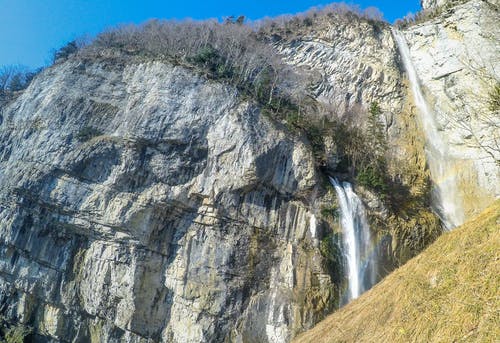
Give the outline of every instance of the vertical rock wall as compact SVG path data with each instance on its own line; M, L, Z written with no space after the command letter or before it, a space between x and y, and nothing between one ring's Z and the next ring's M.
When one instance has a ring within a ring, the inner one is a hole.
M263 117L256 106L240 99L233 88L204 78L185 68L159 62L125 63L111 60L87 61L70 60L45 70L17 99L0 102L0 320L34 327L38 341L87 342L287 342L297 333L312 326L337 305L340 281L328 263L328 253L320 240L329 236L336 220L323 218L321 206L333 204L333 192L327 193L307 141ZM440 127L454 155L468 214L476 212L500 194L497 154L484 148L484 142L499 133L494 125L485 125L482 115L490 115L485 106L489 89L499 78L499 8L490 1L471 1L404 32L429 102L437 114ZM389 26L365 20L326 17L312 26L297 26L297 32L278 31L274 47L289 64L312 75L314 98L341 114L365 108L377 101L383 112L380 119L388 133L394 175L404 178L409 196L425 197L427 178L422 139ZM398 216L391 216L376 194L357 189L367 205L383 249L399 263L418 253L435 235L436 216L408 201ZM313 213L318 217L318 230L309 230Z
M477 214L496 198L500 197L500 117L488 107L489 95L500 80L500 17L499 6L487 1L470 1L457 6L435 18L411 27L404 32L410 46L411 56L431 108L436 115L441 135L448 144L451 156L455 161L454 173L459 175L460 182L459 186L467 217Z
M118 66L111 62L80 63L70 61L45 70L18 99L2 109L0 132L0 306L2 319L34 327L37 334L55 341L130 342L156 341L169 342L241 341L287 342L294 333L309 327L334 307L336 293L309 228L317 178L311 153L301 141L289 137L261 116L258 109L238 99L236 92L220 84L205 80L182 68L156 62Z

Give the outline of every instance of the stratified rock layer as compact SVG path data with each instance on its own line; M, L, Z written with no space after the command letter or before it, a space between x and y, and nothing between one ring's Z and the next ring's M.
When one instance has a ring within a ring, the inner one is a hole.
M93 63L67 62L45 70L17 100L3 109L0 131L1 148L0 189L0 290L3 318L36 327L39 334L61 341L139 342L151 337L154 341L177 342L233 341L286 342L294 332L310 326L334 305L333 285L321 267L321 259L309 229L311 214L308 203L317 179L311 153L302 142L287 136L261 116L258 109L238 99L236 92L223 85L205 80L182 68L156 62L118 66L111 62L102 61Z
M330 106L333 112L341 114L354 108L367 107L373 102L378 102L386 112L394 113L401 110L404 91L401 81L401 74L397 62L397 48L391 35L390 27L380 22L361 20L356 17L333 16L316 17L314 26L302 26L297 33L289 34L286 29L279 33L284 38L274 45L288 63L307 70L314 75L312 87L312 92L318 100Z
M264 117L256 105L241 99L237 91L222 83L199 76L195 71L166 63L105 60L85 61L71 59L44 70L16 100L0 103L0 320L34 327L39 342L286 342L324 317L337 304L342 280L334 280L332 268L327 264L319 241L329 236L321 212L325 203L331 207L333 192L326 193L307 141ZM492 78L498 80L499 46L498 8L488 1L471 1L404 32L421 82L461 174L461 190L471 215L499 196L500 183L495 158L477 143L496 136L493 128L472 115L483 111ZM381 121L387 131L396 168L394 175L423 186L409 190L417 194L427 183L422 133L416 128L414 111L389 26L356 17L346 20L326 16L318 26L303 26L290 36L285 31L272 45L289 64L312 75L314 97L340 115L352 113L377 101L382 109ZM398 225L383 227L386 253L402 263L426 245L434 218L428 211L422 216L410 206L399 218L388 219L388 210L376 195L358 188L372 216ZM326 140L331 171L337 166L336 146ZM310 227L315 213L319 227ZM455 122L470 125L461 129Z

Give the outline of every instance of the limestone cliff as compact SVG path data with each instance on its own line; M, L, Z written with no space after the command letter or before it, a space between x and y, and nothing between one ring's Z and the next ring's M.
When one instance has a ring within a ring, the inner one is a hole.
M450 153L455 165L453 172L459 175L459 186L466 216L470 217L480 212L496 198L500 197L500 172L499 168L500 154L500 116L488 107L488 98L493 88L500 81L500 17L499 6L489 1L469 1L453 7L437 17L411 27L404 31L407 40L410 46L411 56L431 108L435 114L441 135L450 148Z
M93 60L70 58L44 70L28 88L11 99L0 99L0 324L32 326L34 340L45 342L286 342L312 326L337 307L344 283L337 251L325 244L338 225L332 189L325 183L325 170L319 168L310 141L300 132L292 132L284 123L269 117L257 103L226 82L211 79L180 63L144 58L115 60L106 57ZM320 16L310 23L272 29L269 47L291 66L311 78L311 98L343 115L358 111L364 115L372 102L381 104L380 118L389 140L388 171L404 191L398 210L389 209L379 193L356 187L370 212L369 217L389 269L415 255L439 234L437 219L427 205L428 176L423 139L390 25L357 17ZM474 0L404 31L419 77L460 170L464 198L470 203L469 215L499 196L499 171L493 156L480 145L498 132L471 114L484 110L482 99L498 74L499 42L498 7L487 1ZM337 162L333 144L329 149L327 173L335 171ZM465 129L454 123L468 124Z
M46 69L18 99L2 109L0 157L1 287L2 318L36 327L37 333L56 341L129 342L155 341L178 342L228 341L286 342L294 332L310 326L334 306L333 284L323 268L315 240L317 233L308 229L313 210L310 204L318 180L311 153L300 140L292 138L263 118L256 107L239 99L236 92L228 87L202 78L183 68L157 62L118 66L104 62L89 63L68 62Z
M401 81L401 75L397 62L397 49L392 38L389 25L379 22L339 16L318 16L312 26L303 25L298 28L292 28L292 33L284 29L278 30L280 39L275 45L277 50L290 64L307 69L315 76L313 80L312 91L315 97L320 101L333 107L336 111L341 112L348 110L355 106L362 106L367 107L373 102L379 102L384 110L393 113L400 111L402 106L404 90Z

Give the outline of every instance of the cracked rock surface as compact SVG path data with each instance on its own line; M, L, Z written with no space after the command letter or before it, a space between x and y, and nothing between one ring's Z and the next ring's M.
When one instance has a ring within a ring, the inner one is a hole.
M4 317L35 326L40 338L55 341L145 342L149 339L165 342L247 341L286 342L294 332L311 326L322 312L331 308L333 285L321 266L319 254L309 230L311 194L317 182L312 155L301 141L289 137L260 115L258 108L239 99L235 91L226 86L206 80L185 69L156 62L133 64L121 68L105 62L81 63L68 61L45 70L20 97L2 109L0 132L0 303Z

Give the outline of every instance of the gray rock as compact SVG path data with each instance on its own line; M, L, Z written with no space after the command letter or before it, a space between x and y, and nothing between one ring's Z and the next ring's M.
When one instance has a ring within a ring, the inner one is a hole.
M317 178L311 152L301 141L291 138L261 116L258 107L240 100L231 88L204 79L183 68L155 62L115 67L110 62L80 63L70 61L45 70L19 98L2 109L0 164L0 300L3 317L35 326L39 333L58 341L144 342L148 340L165 342L246 341L253 337L270 342L287 342L293 334L311 326L333 307L332 284L321 264L321 258L309 230L314 188ZM311 294L312 284L321 303L315 309L305 293ZM316 285L315 280L322 275L329 281Z
M450 2L450 0L421 0L421 5L423 9L434 9L444 5L448 2Z
M275 44L277 50L289 64L299 67L304 68L316 75L315 80L312 86L314 94L318 100L330 106L334 112L340 115L354 108L361 107L367 108L374 101L379 102L386 112L393 112L401 110L403 93L400 73L397 62L397 49L393 41L389 26L381 23L374 23L363 20L350 20L326 17L314 27L292 39L280 41Z
M12 99L0 99L0 319L34 326L38 335L52 342L284 342L313 325L335 307L339 292L320 252L319 242L325 235L319 215L321 204L331 203L332 194L326 196L308 144L263 116L256 105L240 98L235 88L206 79L183 67L158 62L118 64L108 60L81 63L71 59L43 71L26 90ZM471 137L453 123L458 119L484 109L476 94L488 94L488 77L498 79L499 51L498 15L486 1L471 1L444 15L404 31L420 78L454 156L462 179L474 183L463 186L472 196L470 215L499 195L498 165L480 147L469 144ZM405 126L400 112L411 102L389 26L357 20L343 21L327 20L292 40L279 40L272 45L290 65L314 75L314 96L342 116L378 101L383 111L380 120L384 122L393 146L404 134ZM374 193L359 189L372 214L386 217L388 210ZM334 141L326 140L327 167L333 171L339 162ZM494 137L495 131L473 119L471 128L486 138ZM405 157L405 147L397 146L390 153ZM318 228L310 225L318 214Z
M488 108L489 94L500 79L500 16L497 5L484 1L469 1L434 19L412 27L404 32L410 47L412 59L431 108L435 114L442 137L448 145L451 157L455 159L455 172L460 176L459 184L468 218L477 214L496 198L500 197L500 149L498 145L500 141L500 117Z

